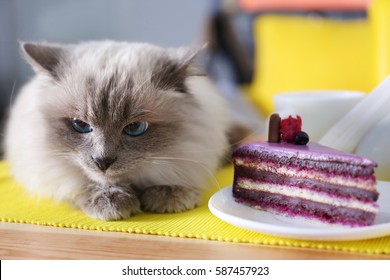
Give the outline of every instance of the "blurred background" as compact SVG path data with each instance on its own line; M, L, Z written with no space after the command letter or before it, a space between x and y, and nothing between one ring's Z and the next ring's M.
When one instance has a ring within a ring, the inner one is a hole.
M390 1L386 0L195 0L64 0L60 1L46 0L0 0L0 118L4 121L12 98L18 90L33 74L31 68L21 59L19 41L44 41L64 43L106 39L132 41L143 41L167 47L209 43L202 62L224 96L230 101L234 118L245 123L259 133L265 133L264 120L274 110L273 95L279 92L298 90L317 90L321 89L356 90L368 93L390 73Z
M44 41L64 43L74 43L82 41L107 39L129 41L143 41L169 47L185 45L196 43L199 39L210 11L209 1L205 0L191 1L169 0L164 1L118 0L113 1L107 0L66 0L62 1L42 0L0 0L0 81L1 113L3 117L9 103L9 97L13 90L17 90L32 74L31 69L21 57L20 53L19 41Z

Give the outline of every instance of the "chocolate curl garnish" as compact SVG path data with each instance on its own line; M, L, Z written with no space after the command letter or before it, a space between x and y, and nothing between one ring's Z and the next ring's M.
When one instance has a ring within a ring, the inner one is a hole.
M280 129L281 117L276 113L275 113L270 116L269 123L268 138L268 142L274 143L278 143L281 141L280 136Z

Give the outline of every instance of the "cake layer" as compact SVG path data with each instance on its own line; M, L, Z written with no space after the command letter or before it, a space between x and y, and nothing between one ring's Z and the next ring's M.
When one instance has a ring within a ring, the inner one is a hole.
M294 158L280 157L275 157L275 155L264 153L256 157L257 158L243 155L235 158L247 162L258 162L260 158L262 163L268 163L272 162L276 166L285 166L298 167L302 169L312 170L316 170L329 173L340 175L348 173L352 176L372 177L373 173L374 167L368 166L358 166L347 163L341 162L328 162L309 160L305 160L298 157Z
M310 189L304 188L294 187L283 185L273 184L260 182L256 182L252 180L244 178L238 178L235 182L235 186L242 189L264 192L266 193L279 194L291 197L298 198L305 200L327 204L334 206L352 208L370 212L377 213L378 207L375 202L367 202L361 201L355 198L347 198L339 197L332 195L327 194L329 193L320 192Z
M255 183L278 185L286 185L295 188L327 194L328 196L347 199L358 199L364 202L373 202L377 201L379 194L378 192L359 188L342 186L335 184L331 184L309 179L290 176L283 176L267 171L246 168L241 166L235 166L234 180L234 184L238 183L241 180L249 179Z
M337 207L326 204L299 198L293 198L288 196L259 191L249 190L234 186L233 189L233 195L237 202L245 204L249 206L291 217L299 217L318 220L325 223L334 224L338 224L348 226L366 226L371 225L375 222L376 213L344 207Z
M314 180L334 185L341 185L363 189L371 191L375 191L376 185L376 180L374 176L374 170L376 163L363 157L342 152L314 143L310 143L304 146L282 143L257 142L242 146L235 151L233 155L235 166L243 166L252 169L276 173L285 176Z
M352 176L348 173L342 174L334 174L328 171L323 171L315 169L306 169L298 166L290 165L282 165L278 163L271 162L259 160L255 162L253 160L246 158L240 158L236 157L234 160L235 167L242 167L254 170L265 171L274 173L278 174L282 176L297 177L303 179L309 179L331 184L341 185L363 189L370 190L375 190L376 185L376 181L374 176Z
M306 161L310 163L322 162L329 165L331 169L338 169L333 167L334 165L343 166L343 163L349 166L355 166L359 169L361 167L370 169L362 172L372 174L374 166L376 168L376 163L370 159L336 150L316 143L309 143L306 145L297 145L285 143L253 142L255 143L245 144L234 151L233 158L238 157L248 157L256 160L260 158L266 160L267 156L272 162L276 156L280 157L283 162L280 164L291 164L295 158ZM321 168L321 165L314 167L317 168ZM348 170L348 172L354 172L354 170Z

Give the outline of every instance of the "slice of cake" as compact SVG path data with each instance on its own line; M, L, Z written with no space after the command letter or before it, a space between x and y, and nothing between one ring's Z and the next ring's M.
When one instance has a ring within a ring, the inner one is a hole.
M375 162L366 158L342 152L314 143L296 145L296 144L276 141L276 143L264 142L251 143L240 147L234 151L233 158L235 170L233 188L233 195L236 201L255 208L291 217L301 218L318 221L329 224L349 226L353 227L373 225L378 209L377 200L379 195L376 189L376 180L374 174Z

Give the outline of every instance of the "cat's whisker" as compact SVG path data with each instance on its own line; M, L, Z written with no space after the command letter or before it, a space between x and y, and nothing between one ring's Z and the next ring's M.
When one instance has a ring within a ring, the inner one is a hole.
M71 154L70 153L62 152L57 152L51 151L46 153L47 156L56 157L60 157L72 159L73 158Z
M135 92L141 91L142 87L144 87L146 83L150 81L149 79L146 79L135 88L131 90Z
M221 187L214 173L209 170L204 164L195 160L190 159L186 158L174 157L145 157L145 159L150 159L155 160L164 161L169 164L169 161L174 161L176 160L181 161L185 161L187 162L196 164L203 168L210 177L214 182L217 186L220 191Z
M14 101L15 90L16 88L16 80L15 80L12 87L11 92L9 103L9 110L10 112L13 105Z
M143 79L145 80L139 84L137 88L134 89L135 92L141 90L147 83L151 81L158 75L163 71L166 69L162 68L159 72L157 71L150 75L150 78Z
M135 92L142 89L145 85L147 85L148 82L152 81L155 77L159 75L164 71L166 71L166 69L162 67L160 71L156 71L151 74L149 78L148 76L144 81L139 84L137 88L133 89Z
M167 166L165 165L170 165L170 167L173 167L177 169L179 173L181 172L176 165L172 165L172 162L168 161L162 161L164 160L157 161L153 160L155 161L149 161L150 163L158 165ZM205 169L210 176L210 177L215 184L218 188L220 191L221 187L221 186L213 173L206 169ZM185 187L184 185L183 187Z
M204 148L200 147L196 150L181 149L177 147L175 151L172 151L172 153L169 153L169 151L164 152L169 155L170 154L175 155L179 153L177 152L184 154L195 154L207 152L214 152L218 151L222 152L226 152L236 147L242 143L255 136L256 136L256 132L253 132L248 135L240 139L235 142L216 148L211 149L207 148ZM227 153L226 157L228 158L230 157L229 153Z

